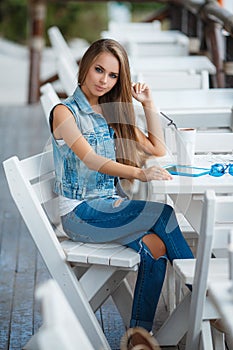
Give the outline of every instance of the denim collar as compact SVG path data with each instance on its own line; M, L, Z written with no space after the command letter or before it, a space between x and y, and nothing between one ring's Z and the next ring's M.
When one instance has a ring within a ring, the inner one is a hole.
M85 95L82 91L80 87L78 85L73 94L73 97L78 106L81 111L87 114L93 113L93 110Z

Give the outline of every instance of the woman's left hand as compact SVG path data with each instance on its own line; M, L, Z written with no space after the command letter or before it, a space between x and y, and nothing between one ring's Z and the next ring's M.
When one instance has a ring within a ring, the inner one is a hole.
M132 96L139 102L143 104L146 104L147 102L151 102L152 100L151 92L147 84L146 83L142 83L138 82L136 83L132 83Z

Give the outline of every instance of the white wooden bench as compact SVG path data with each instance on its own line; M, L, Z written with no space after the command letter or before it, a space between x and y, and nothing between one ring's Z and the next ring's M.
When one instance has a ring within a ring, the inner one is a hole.
M197 132L196 136L195 151L196 154L206 154L206 156L210 158L210 166L213 158L212 163L218 162L218 154L225 154L223 153L231 154L233 147L233 132ZM176 211L177 219L183 234L186 239L191 247L196 251L196 247L198 240L199 236L180 212ZM169 278L166 279L168 292L167 297L167 303L169 311L172 312L175 306L175 301L176 295L178 296L182 288L175 288L171 286L174 285L173 272L169 264L168 266ZM174 128L166 128L165 131L165 139L167 148L167 152L168 156L172 156L172 163L176 163L176 145ZM163 201L173 206L174 205L169 196L157 195L157 201ZM144 184L140 184L138 191L141 193L143 193ZM144 190L146 194L147 191ZM176 290L176 293L173 291Z
M55 57L59 57L60 53L61 54L65 55L69 63L69 65L73 66L73 68L76 68L76 60L73 55L70 48L64 38L58 27L54 26L53 26L49 28L47 32L49 37L50 42L54 51Z
M40 93L41 91L40 100L45 116L46 122L50 130L49 121L50 112L55 105L60 103L61 101L53 87L50 83L48 83L40 87Z
M223 282L222 280L217 279L209 284L209 288L208 293L211 300L213 302L222 318L222 323L225 327L227 332L227 337L226 337L228 348L231 349L233 348L233 321L232 317L233 313L233 229L229 235L228 257L229 267L229 279Z
M115 243L103 244L85 244L71 241L66 238L59 240L45 209L47 204L52 202L56 205L56 196L53 191L54 175L54 168L52 151L48 150L40 154L21 160L16 156L11 157L3 162L5 172L11 195L28 228L31 235L51 275L57 282L71 306L77 318L80 322L92 345L96 349L111 349L97 320L94 313L104 302L111 295L122 317L124 324L128 327L131 313L132 299L132 292L130 286L125 278L130 271L137 271L140 255L131 249Z
M82 56L88 47L84 48L78 54L75 58L71 49L65 40L61 32L57 26L53 26L48 29L48 34L52 47L54 51L54 55L56 59L56 67L59 80L65 92L68 96L72 94L77 85L77 81L78 69L77 59L81 59Z
M221 196L216 196L213 190L206 191L206 193L203 205L201 227L196 259L181 259L173 261L173 267L176 273L176 277L184 284L192 285L192 293L185 296L168 319L159 330L156 336L160 345L172 346L177 345L179 341L187 331L186 342L186 349L202 349L206 350L219 349L225 349L224 340L222 333L215 332L216 339L218 346L214 348L210 325L210 320L219 319L220 315L208 297L208 284L212 281L219 280L226 281L229 275L227 258L211 258L217 249L224 249L227 253L228 243L228 235L233 226L232 212L233 204L233 197L225 195Z
M37 288L35 294L37 300L40 301L42 312L43 323L38 333L30 339L25 348L25 349L42 350L54 349L59 350L72 350L78 347L83 350L95 350L87 336L80 322L75 315L68 301L65 297L55 280L50 279Z

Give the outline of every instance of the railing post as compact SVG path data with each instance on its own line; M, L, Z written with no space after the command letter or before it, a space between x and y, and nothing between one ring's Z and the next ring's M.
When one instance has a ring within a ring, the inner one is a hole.
M226 35L225 39L226 41L226 45L225 43L226 49L226 55L225 60L224 67L226 82L226 87L231 88L233 87L233 37L229 35Z
M46 10L44 0L29 0L29 8L30 30L30 36L29 40L30 56L29 79L28 102L30 104L35 103L39 101L40 72L40 68L41 56L44 45L44 22Z
M198 54L200 51L202 42L203 30L203 25L199 17L188 9L184 7L183 9L182 18L182 32L188 36L190 41L190 49L189 47L190 54Z
M213 83L214 87L223 88L225 87L224 61L224 43L222 31L222 25L219 24L210 20L206 23L205 34L205 35L208 51L210 52L212 60L216 68L216 79L213 79Z
M182 31L182 6L178 5L176 5L170 4L170 29L174 30L178 30Z

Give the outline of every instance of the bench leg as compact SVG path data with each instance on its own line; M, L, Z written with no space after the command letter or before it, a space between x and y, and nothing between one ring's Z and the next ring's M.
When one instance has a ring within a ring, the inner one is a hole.
M40 350L40 347L38 341L39 337L39 333L40 331L39 329L38 333L37 333L31 337L29 341L27 342L23 348L23 350Z
M155 335L156 338L160 346L176 346L185 334L187 332L189 312L191 296L191 293L188 293L178 305L159 330Z
M112 295L113 300L123 320L125 327L128 328L129 326L132 309L133 295L132 289L131 288L126 278L121 282L119 286Z
M98 265L92 265L82 276L80 279L80 282L84 290L88 300L91 305L94 312L99 308L110 295L114 295L114 293L118 288L129 272L129 270L118 270L118 268L109 266L109 267ZM122 289L127 294L125 295L130 295L128 290L129 286L125 287L123 282ZM131 298L127 297L127 301ZM116 294L116 300L117 298L117 292Z

